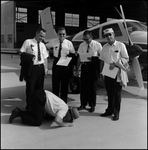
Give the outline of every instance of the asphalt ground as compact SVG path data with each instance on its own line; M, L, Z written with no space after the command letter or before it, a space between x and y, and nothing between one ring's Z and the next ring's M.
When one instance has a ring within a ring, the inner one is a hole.
M106 91L104 87L98 85L97 96L97 103L95 111L96 112L90 113L88 109L80 111L80 117L74 121L73 127L58 127L56 123L49 121L44 121L42 125L38 127L34 127L21 124L20 118L15 119L11 125L8 121L12 110L17 107L24 109L26 105L25 98L25 82L19 82L20 66L20 59L18 55L1 54L1 149L147 149L147 82L144 82L145 89L142 91L139 90L138 85L136 81L131 79L127 87L122 89L122 99L121 106L120 117L118 121L113 121L111 117L101 117L100 114L104 112L107 106L107 100ZM73 94L69 89L68 100L68 105L78 107L80 106L80 94ZM45 79L45 84L44 89L51 91L51 72L50 70L48 75ZM49 60L49 69L51 70L52 60Z

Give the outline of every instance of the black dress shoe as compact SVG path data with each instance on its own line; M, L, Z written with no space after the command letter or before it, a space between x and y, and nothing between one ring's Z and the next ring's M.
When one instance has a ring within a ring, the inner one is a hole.
M91 111L91 113L95 111L95 108L93 107L91 107L89 111L90 113Z
M12 113L9 119L9 123L12 123L14 118L18 117L21 110L17 107L12 111Z
M102 117L111 116L112 114L113 113L109 113L105 112L106 113L101 114Z
M85 106L81 106L77 109L80 110L86 109L85 108Z
M114 116L113 119L113 121L115 121L119 120L119 117L118 116Z

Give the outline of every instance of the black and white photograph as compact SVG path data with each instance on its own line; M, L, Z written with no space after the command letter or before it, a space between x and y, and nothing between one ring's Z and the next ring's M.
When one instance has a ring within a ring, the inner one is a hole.
M60 0L16 1L2 1L1 2L1 149L147 149L147 44L147 1L135 0Z

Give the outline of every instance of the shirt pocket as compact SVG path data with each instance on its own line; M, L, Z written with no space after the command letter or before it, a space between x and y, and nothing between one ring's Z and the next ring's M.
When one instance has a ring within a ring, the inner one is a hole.
M55 45L53 48L53 50L54 56L58 56L59 49L59 45Z
M117 62L120 57L120 51L119 50L115 50L114 52L113 50L112 57L115 63L116 62Z

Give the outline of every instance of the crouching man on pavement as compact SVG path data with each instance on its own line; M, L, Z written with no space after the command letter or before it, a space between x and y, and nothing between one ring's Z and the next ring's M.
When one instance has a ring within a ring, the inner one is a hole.
M9 119L9 123L12 123L15 118L20 117L21 119L22 124L30 125L35 126L40 126L42 123L44 118L53 119L59 126L64 127L69 127L73 126L73 120L78 118L79 116L79 112L78 114L77 108L72 107L68 107L68 105L60 98L51 92L46 90L36 90L38 91L34 91L31 96L32 100L31 101L31 111L24 111L17 107L13 110L12 109L12 114L11 114Z

